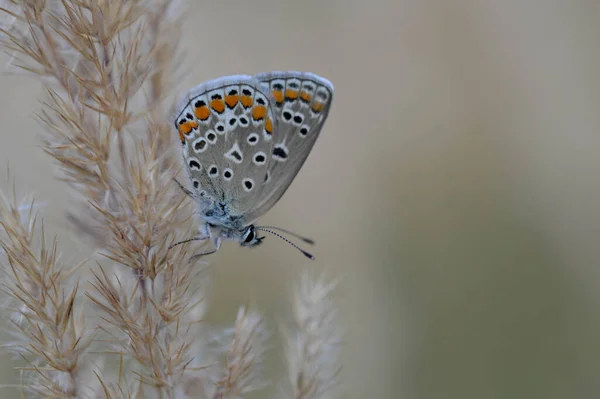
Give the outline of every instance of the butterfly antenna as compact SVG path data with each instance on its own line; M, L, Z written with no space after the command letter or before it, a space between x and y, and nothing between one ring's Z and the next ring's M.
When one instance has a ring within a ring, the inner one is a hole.
M304 237L299 235L298 234L285 229L273 226L261 226L257 228L266 229L277 230L297 238L308 244L313 245L315 244L315 241L309 238Z
M304 250L297 245L281 235L276 232L264 227L256 227L255 230L264 231L270 233L283 240L298 250L309 259L313 260L315 259L313 255Z

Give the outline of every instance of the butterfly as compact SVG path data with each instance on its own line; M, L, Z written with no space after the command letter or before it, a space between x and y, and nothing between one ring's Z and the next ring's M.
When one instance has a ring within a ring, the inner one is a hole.
M245 247L253 247L261 244L264 237L259 237L259 231L269 232L281 238L310 258L314 257L275 231L280 231L294 236L310 244L314 242L283 229L267 226L254 226L254 222L274 206L287 190L307 158L320 133L327 118L333 97L334 86L326 79L312 73L288 71L261 73L253 76L245 75L227 76L205 82L187 92L179 103L174 121L180 137L184 165L191 183L191 189L178 184L196 203L198 216L204 222L197 237L179 242L174 245L196 240L213 239L214 250L197 255L206 255L218 251L223 240L235 240Z

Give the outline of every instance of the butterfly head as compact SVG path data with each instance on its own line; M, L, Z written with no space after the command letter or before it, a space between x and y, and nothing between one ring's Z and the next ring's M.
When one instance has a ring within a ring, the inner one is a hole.
M259 237L256 229L254 225L250 225L242 231L239 242L241 246L246 247L253 247L257 246L261 244L264 237Z
M237 241L244 247L253 247L259 245L265 237L258 237L258 231L253 224L244 227L239 216L234 216L230 215L227 205L223 203L218 203L213 208L209 209L202 213L202 217L207 221L208 235L212 235L210 231L222 239Z

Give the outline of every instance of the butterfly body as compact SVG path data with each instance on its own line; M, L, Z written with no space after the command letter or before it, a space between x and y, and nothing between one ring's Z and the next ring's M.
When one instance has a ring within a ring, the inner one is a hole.
M217 251L223 239L237 241L243 246L257 246L264 237L259 237L253 222L269 210L284 194L308 156L321 130L327 116L333 95L333 87L329 81L314 74L290 71L265 73L252 76L246 75L227 76L206 82L190 90L181 100L174 120L182 146L183 161L192 185L191 189L184 189L196 202L198 215L204 222L197 239L212 238Z

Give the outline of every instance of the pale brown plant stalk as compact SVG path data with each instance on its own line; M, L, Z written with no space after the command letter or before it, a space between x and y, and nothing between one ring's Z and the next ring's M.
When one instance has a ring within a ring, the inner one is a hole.
M3 290L12 301L6 306L14 309L12 313L12 322L17 333L13 335L15 340L8 347L31 360L26 369L33 371L33 376L26 390L46 397L65 398L76 398L83 394L87 387L80 384L85 370L84 366L93 334L86 324L81 305L77 299L78 285L69 280L72 269L60 263L57 254L57 248L55 240L48 248L42 227L40 245L34 245L35 225L35 216L32 209L17 203L16 199L9 200L3 196L0 199L0 222L3 232L0 241L9 266L8 272L4 277Z
M47 249L42 231L41 246L34 244L34 214L22 219L22 204L1 199L0 210L1 223L5 233L0 243L4 248L8 277L5 289L20 338L12 347L26 359L30 376L22 391L46 397L81 397L240 398L265 386L261 365L267 340L262 317L255 311L240 308L224 363L204 355L209 340L203 337L205 269L192 255L199 252L197 242L170 248L175 241L193 236L198 231L191 202L172 181L180 169L175 134L169 124L164 100L172 95L171 91L179 33L175 0L10 0L0 10L7 19L0 27L3 47L13 55L12 65L43 81L48 93L37 113L44 129L43 150L57 162L58 178L72 189L68 216L75 235L92 247L90 258L96 258L76 272L57 261L56 244ZM309 348L323 335L309 333L301 323L303 364L290 373L305 376L295 387L297 398L316 398L325 387L311 364L319 360Z
M337 281L329 281L323 276L313 278L305 273L296 287L293 306L296 326L284 334L290 384L292 388L294 398L299 399L333 398L340 397L341 393L339 389L339 375L341 368L339 361L339 355L342 339L337 311L333 301L332 294L337 285Z
M245 307L241 307L238 312L231 344L227 354L226 367L216 384L212 395L212 399L233 399L242 398L246 395L262 387L265 382L261 372L261 364L265 355L266 343L268 337L262 324L264 319L255 311L249 310Z
M45 151L59 162L62 179L78 191L82 211L70 215L80 231L93 239L92 243L117 269L108 272L106 267L96 269L92 285L95 291L85 293L104 314L103 319L115 328L103 327L118 346L114 349L129 354L141 367L136 373L142 382L172 397L181 383L187 364L192 360L190 331L199 320L185 320L185 314L196 306L202 296L190 286L200 269L189 262L189 253L182 248L169 251L169 246L179 234L189 234L193 228L189 204L172 183L178 165L170 148L168 137L171 133L163 117L162 101L167 93L168 76L171 72L170 60L177 42L167 17L171 1L103 1L89 0L71 1L15 1L11 9L3 9L28 29L4 29L6 47L17 55L16 65L47 80L48 96L39 117L46 127Z

